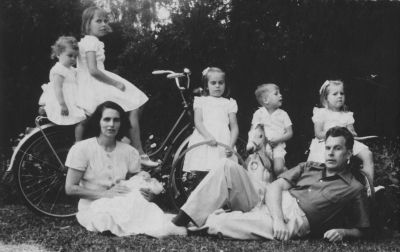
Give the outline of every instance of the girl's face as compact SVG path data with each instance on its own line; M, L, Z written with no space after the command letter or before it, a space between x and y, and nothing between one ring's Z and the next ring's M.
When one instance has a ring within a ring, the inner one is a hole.
M342 84L338 84L340 85L329 85L328 88L328 94L326 99L327 101L328 108L333 110L336 111L340 111L344 105L345 101L345 97L344 88Z
M121 125L121 121L119 112L116 110L110 108L106 108L103 112L100 121L100 135L107 137L113 137L115 138L119 130Z
M209 95L215 97L220 97L224 94L225 88L225 80L224 75L223 73L215 72L210 72L212 73L208 73L208 77L207 86L209 91Z
M107 14L99 10L96 10L92 20L90 22L89 31L89 35L92 35L97 37L101 37L107 34L109 30L108 25L108 19Z
M75 50L70 46L66 46L65 50L60 53L57 57L60 63L66 67L68 68L76 64L76 59L78 55L78 54L77 50Z

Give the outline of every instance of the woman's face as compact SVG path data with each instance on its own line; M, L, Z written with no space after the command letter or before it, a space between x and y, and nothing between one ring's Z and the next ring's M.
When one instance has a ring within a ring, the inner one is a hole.
M120 115L118 111L110 108L106 108L103 112L100 121L100 135L102 135L108 137L113 137L115 138L120 128L121 124L121 120Z

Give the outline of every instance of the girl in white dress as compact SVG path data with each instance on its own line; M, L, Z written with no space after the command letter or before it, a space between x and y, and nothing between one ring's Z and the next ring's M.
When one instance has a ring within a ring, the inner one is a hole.
M140 139L139 118L139 109L148 99L145 94L130 82L113 73L106 70L104 66L105 56L104 43L98 40L112 30L108 25L108 15L104 10L97 7L89 7L83 12L82 19L82 32L84 36L79 43L79 54L77 66L78 74L78 83L79 89L78 104L89 114L93 113L94 109L100 104L105 101L112 101L118 104L127 112L129 112L129 120L132 127L129 132L129 137L133 146L138 150L141 155L141 161L143 165L155 167L158 163L150 160L143 150Z
M70 125L77 124L75 131L76 140L78 141L82 138L83 128L82 124L80 122L86 118L84 111L77 106L76 97L78 92L76 78L76 70L73 66L76 62L76 58L79 52L77 41L74 37L61 36L52 47L52 58L57 58L58 62L51 68L49 75L50 83L42 85L43 93L38 104L43 105L48 119L54 123L60 125Z
M220 142L234 148L239 132L236 115L238 109L236 101L231 98L226 98L228 92L225 81L225 74L221 69L214 67L204 69L202 75L202 79L206 96L199 97L195 97L193 106L194 110L194 115L195 129L190 138L189 147L197 143L204 141L210 141L209 145L202 145L193 149L186 153L183 170L186 171L195 171L206 172L213 169L218 162L222 157L232 157L232 151L216 145L216 141Z
M325 148L324 140L327 130L335 126L347 127L357 140L357 135L354 128L354 121L353 112L348 111L345 102L344 83L339 80L326 80L319 90L320 96L321 108L314 107L312 120L314 124L315 138L311 141L310 150L308 161L325 162L324 154ZM366 145L358 141L354 141L353 154L362 160L363 166L363 170L373 182L374 172L374 166L372 153Z
M80 224L88 230L98 232L109 231L116 235L121 236L140 234L145 234L155 237L161 237L169 235L186 235L186 229L173 225L171 221L172 215L166 214L152 201L155 195L162 190L161 184L146 173L140 172L140 159L138 151L131 146L120 141L128 129L128 120L122 108L115 103L109 101L99 105L87 122L86 129L90 131L92 137L76 143L70 150L66 160L67 172L65 188L67 194L79 197L77 219ZM128 174L135 174L129 180L125 181Z

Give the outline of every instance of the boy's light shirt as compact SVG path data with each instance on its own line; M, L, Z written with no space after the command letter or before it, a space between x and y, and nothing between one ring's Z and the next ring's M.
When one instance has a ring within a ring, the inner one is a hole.
M279 108L271 114L267 110L265 107L260 107L253 115L252 126L259 124L263 124L264 128L265 134L269 140L273 140L278 138L282 136L285 132L285 128L286 128L292 125L292 123L287 113L283 110Z

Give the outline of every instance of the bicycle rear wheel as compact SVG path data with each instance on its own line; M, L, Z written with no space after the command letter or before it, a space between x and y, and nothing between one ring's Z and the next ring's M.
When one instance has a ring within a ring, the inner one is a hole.
M197 186L201 181L207 174L207 172L195 172L197 173L183 171L183 166L186 153L202 145L207 144L207 142L203 142L192 146L188 148L189 138L182 142L175 154L168 182L167 191L168 196L175 210L179 210L180 207L184 204L191 193ZM247 154L245 151L246 142L241 138L239 138L236 145L237 151L233 154L238 157L239 163L243 165ZM223 144L219 143L217 144L221 146Z
M17 186L23 197L28 207L37 213L53 217L69 217L74 216L77 210L77 206L78 198L70 197L65 194L65 181L67 170L64 164L68 151L73 144L75 140L72 127L54 126L42 129L55 151L53 151L41 131L35 133L19 148L17 157L15 161L15 168Z

